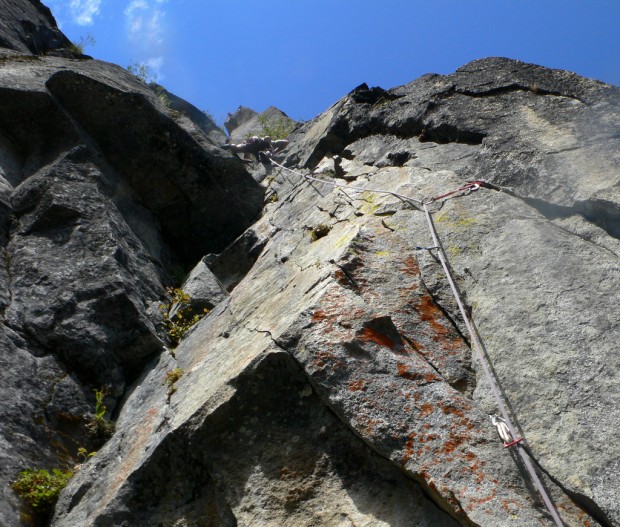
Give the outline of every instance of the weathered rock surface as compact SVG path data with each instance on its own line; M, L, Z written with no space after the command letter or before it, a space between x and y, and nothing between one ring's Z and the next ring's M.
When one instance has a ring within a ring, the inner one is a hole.
M161 355L134 384L118 413L118 432L72 480L59 500L53 525L234 525L255 526L425 525L536 526L553 524L514 452L503 448L488 417L498 409L476 360L434 252L418 248L433 244L421 208L398 197L352 187L388 190L420 199L444 194L470 180L483 179L497 186L432 203L433 216L458 282L477 325L512 417L537 463L543 481L566 526L620 525L617 430L619 391L617 359L620 282L618 227L620 175L620 89L591 80L507 59L485 59L468 64L450 76L429 75L391 91L361 86L292 135L287 161L305 171L338 156L328 183L313 182L274 166L265 183L279 198L266 206L263 217L217 257L208 259L210 268L231 294L191 330L173 356ZM185 371L171 396L164 385L166 373L176 367ZM350 187L335 189L329 181Z
M213 145L221 145L225 143L227 139L225 132L219 128L211 116L207 113L199 109L189 102L175 95L156 83L148 84L154 92L164 99L169 109L173 111L172 115L176 121L189 119L203 134L195 134L195 138L200 142L206 136Z
M57 29L49 11L37 1L0 3L0 54L0 240L3 260L0 269L0 485L0 525L19 525L20 505L9 484L23 468L73 467L78 447L98 448L86 433L85 425L95 409L93 390L105 387L108 419L134 380L162 350L165 339L159 305L165 298L165 286L174 284L173 276L195 265L197 259L208 252L220 252L255 220L262 208L264 191L252 178L240 161L214 146L205 133L189 119L175 119L146 85L123 69L107 63L50 56L28 55L69 44Z
M614 436L620 422L617 348L620 316L620 89L575 75L505 59L477 60L446 76L428 75L390 91L362 85L292 135L285 162L306 173L317 166L326 184L274 166L251 168L217 146L221 136L194 106L175 100L172 113L145 84L119 67L95 61L63 58L63 41L49 13L35 1L7 3L0 16L0 226L3 263L0 267L0 525L20 525L20 505L9 485L20 469L73 466L78 447L96 448L83 427L94 409L93 389L107 387L107 416L116 418L116 433L77 473L60 497L52 523L56 526L433 526L476 525L492 527L553 525L514 451L503 448L487 415L498 411L436 257L424 215L417 204L372 189L384 189L417 199L440 196L470 180L486 180L494 186L432 202L432 214L457 281L478 328L510 413L566 526L620 525L619 447ZM193 268L183 287L211 312L189 331L174 353L161 352L165 343L159 306L172 277ZM171 385L165 378L178 367L184 373ZM57 56L37 56L44 49L58 48Z
M289 117L283 112L276 107L272 106L260 113L246 107L240 106L234 113L229 115L224 125L233 141L241 141L253 135L261 136L265 135L265 124L269 127L287 127L294 128L295 121Z
M67 38L58 28L50 10L38 0L19 1L9 0L1 0L0 5L0 49L4 48L18 51L28 54L39 54L49 51L68 47L71 43Z

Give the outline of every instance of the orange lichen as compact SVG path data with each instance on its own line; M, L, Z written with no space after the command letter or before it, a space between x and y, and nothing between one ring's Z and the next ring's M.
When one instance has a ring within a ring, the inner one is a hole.
M435 407L431 404L427 402L424 402L420 407L420 409L418 417L422 419L429 415L434 411ZM431 423L425 423L424 425L425 427L429 427Z
M408 435L408 438L405 444L405 453L402 458L402 463L405 464L412 458L414 454L414 450L413 448L415 443L415 439L417 435L417 432L413 432Z
M476 457L476 456L473 452L469 451L464 454L464 458L468 461L470 462L474 460Z
M365 390L366 388L366 381L362 379L360 380L354 381L350 381L348 386L350 391L358 391Z
M394 348L396 344L392 338L374 328L370 327L364 327L357 335L358 339L365 342L372 342L381 346L386 347L390 349Z
M473 504L477 505L481 505L490 501L495 498L497 494L497 490L493 489L490 494L481 498L470 498L469 501Z
M411 276L416 276L416 277L420 275L420 269L417 260L413 256L409 255L403 262L404 267L400 269L401 271Z
M324 320L328 317L326 312L321 309L317 309L313 314L311 320L316 323Z
M443 449L442 449L445 454L449 454L456 450L463 442L463 440L459 438L455 438L447 440L443 444Z
M502 507L507 511L505 512L511 513L515 510L518 510L518 503L516 500L512 499L503 499L502 502Z
M426 384L438 381L440 378L436 374L429 372L415 372L411 370L409 365L398 361L397 366L398 375L406 379L414 381L419 381L419 384Z
M444 413L444 414L449 415L455 415L459 417L463 417L464 416L464 412L460 409L450 405L441 404L437 405L439 406Z
M446 320L444 313L437 306L429 294L421 296L416 307L416 310L421 320L428 323L435 334L431 337L435 342L439 343L444 351L452 351L461 349L463 345L461 338L456 334L451 326L445 324Z
M314 359L313 364L315 367L322 368L326 366L330 362L334 359L333 354L325 352L317 352Z

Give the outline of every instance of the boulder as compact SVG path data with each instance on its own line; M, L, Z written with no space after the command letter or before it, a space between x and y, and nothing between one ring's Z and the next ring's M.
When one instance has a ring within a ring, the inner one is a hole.
M193 311L201 312L205 309L211 310L216 305L223 301L228 295L224 287L210 270L203 258L194 268L184 282L180 288L191 297L191 307Z

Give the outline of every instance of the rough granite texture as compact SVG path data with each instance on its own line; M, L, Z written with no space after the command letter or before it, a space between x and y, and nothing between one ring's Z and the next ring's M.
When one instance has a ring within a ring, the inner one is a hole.
M272 106L260 113L246 107L240 106L233 114L229 114L227 119L224 125L229 134L232 141L242 141L251 136L255 135L260 136L264 135L263 122L272 127L276 127L281 124L288 124L292 126L297 123L276 107Z
M77 448L99 448L84 428L95 409L93 389L106 389L107 419L145 366L162 352L165 338L159 304L167 301L165 287L174 284L204 253L221 251L256 219L262 208L264 192L239 160L215 147L200 125L189 116L164 108L149 87L121 67L88 59L64 58L61 49L56 56L31 55L16 45L14 49L0 48L0 240L2 256L0 271L0 486L0 526L19 525L19 503L9 484L23 468L71 467L77 463ZM8 24L13 10L31 18L33 8L47 16L49 33L59 32L46 8L34 2L12 2L9 10L0 9L0 19ZM27 43L42 32L37 28L23 37ZM0 36L12 37L0 27Z
M487 415L498 411L488 385L470 351L464 327L433 252L416 248L432 244L424 216L416 205L386 194L335 189L273 166L263 184L279 197L265 207L263 217L218 257L208 257L209 267L231 294L194 327L172 356L164 353L133 386L118 415L118 432L69 484L58 505L53 525L226 525L253 526L428 525L533 526L552 524L515 453L503 448ZM620 89L574 75L505 59L485 59L468 64L450 76L429 75L389 91L363 85L292 135L286 163L300 167L333 166L323 177L340 184L390 190L417 198L437 196L473 179L484 179L502 190L485 188L432 205L433 216L456 278L477 325L506 402L566 526L620 525L617 430L619 392L617 355L620 285L618 227ZM168 403L163 378L175 366L185 371Z
M27 54L39 54L69 47L71 43L67 38L58 28L51 12L40 0L0 0L0 50L4 48L21 52Z
M0 59L0 307L0 526L30 525L9 484L23 468L74 467L79 446L98 451L75 472L48 522L54 526L276 527L553 526L515 451L504 449L489 418L498 408L469 344L467 334L436 257L423 213L415 203L366 189L385 189L418 199L441 195L471 180L487 180L492 186L432 203L431 210L439 235L512 417L566 526L620 526L620 447L614 437L620 423L617 347L620 337L620 89L566 72L499 58L477 60L448 75L428 75L388 91L362 85L294 133L282 157L296 172L245 163L217 147L219 132L192 106L175 99L176 111L164 108L151 89L121 68L93 60L33 55L31 50L4 45ZM210 311L173 350L168 350L159 307L175 278ZM107 387L107 417L116 420L116 432L104 446L94 446L84 427L94 410L93 389ZM183 373L173 386L165 383L167 373L179 367ZM315 169L328 183L310 181L299 175ZM37 5L24 1L20 13Z

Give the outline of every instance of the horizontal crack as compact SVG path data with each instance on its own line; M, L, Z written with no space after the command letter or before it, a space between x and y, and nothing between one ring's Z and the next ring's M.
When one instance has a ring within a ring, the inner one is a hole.
M537 95L544 96L551 96L562 97L576 100L588 106L588 103L574 94L563 93L559 91L545 89L533 83L529 85L515 83L507 85L495 87L484 90L478 91L459 88L455 88L455 93L461 94L471 97L485 97L520 91L527 92Z

